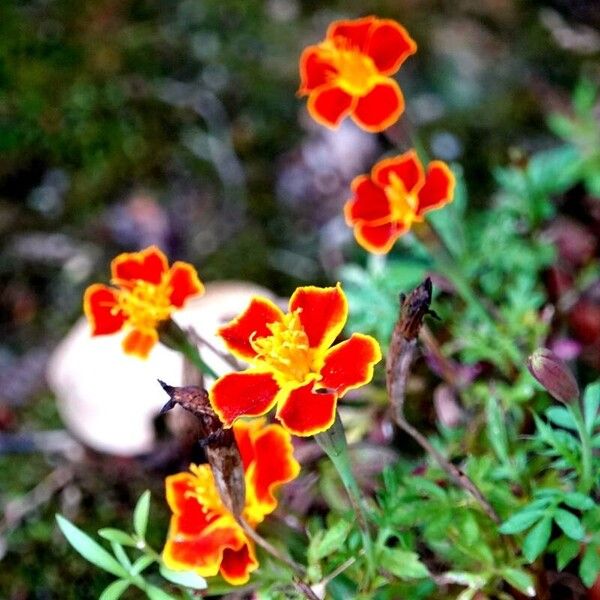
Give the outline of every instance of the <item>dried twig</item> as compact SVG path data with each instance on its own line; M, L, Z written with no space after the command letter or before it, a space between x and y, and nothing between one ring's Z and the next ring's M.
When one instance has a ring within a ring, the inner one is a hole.
M471 479L458 467L445 458L427 439L406 420L404 413L405 392L410 370L417 351L417 341L423 318L427 315L438 316L430 310L432 291L432 281L428 278L407 296L401 295L400 315L393 332L386 363L386 376L388 393L393 409L394 419L398 426L415 440L426 452L430 454L453 482L471 494L488 516L496 523L500 522L498 515Z

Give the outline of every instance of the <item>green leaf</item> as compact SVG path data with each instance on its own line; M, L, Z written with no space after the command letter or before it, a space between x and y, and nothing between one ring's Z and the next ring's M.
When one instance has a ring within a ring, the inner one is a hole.
M591 384L587 386L584 393L583 402L584 421L589 434L592 434L594 429L594 425L600 406L600 381Z
M559 540L558 549L556 553L558 570L563 570L578 554L580 550L580 543L572 539L562 536Z
M494 451L501 462L505 464L509 462L508 438L505 423L505 416L500 405L500 403L496 397L490 396L486 404L487 424L487 433L488 439Z
M150 600L175 600L175 598L169 594L168 594L159 588L155 586L147 584L144 590Z
M600 573L600 547L596 544L590 543L586 549L581 562L579 572L581 578L586 587L591 587Z
M322 535L317 535L313 537L310 544L309 553L311 557L311 562L320 560L337 550L343 545L352 528L352 524L342 519L340 519L329 529Z
M530 563L532 562L543 552L547 545L550 538L552 525L552 518L548 516L542 519L527 535L524 540L522 550L526 560Z
M401 579L417 579L429 576L429 572L426 566L420 561L419 557L416 553L396 548L391 548L385 547L381 549L379 556L379 561L382 567Z
M153 557L149 555L143 555L134 562L130 571L131 575L135 576L139 574L151 564L156 561Z
M582 493L573 491L573 492L566 493L563 497L562 501L566 504L572 508L579 510L584 511L592 509L595 505L594 501L588 496Z
M111 542L115 542L125 546L137 547L137 543L130 535L123 531L118 529L110 528L103 528L98 531L98 534L105 539Z
M133 519L134 529L136 533L141 539L145 538L148 520L150 505L150 491L146 490L140 497L134 510Z
M555 406L548 409L545 414L550 421L556 425L565 428L577 431L577 426L573 417L570 411L563 407Z
M122 595L126 591L130 585L130 582L125 580L116 580L104 589L99 598L99 600L118 600Z
M574 540L583 540L585 536L585 531L579 519L572 513L559 507L555 512L554 519L559 528L569 537Z
M131 568L131 562L129 558L124 550L123 546L115 542L111 542L111 546L113 550L114 555L124 568L129 572Z
M503 578L512 586L527 596L534 597L536 593L534 581L531 575L526 570L509 567L503 569L501 573Z
M65 518L60 515L56 515L57 523L63 534L76 551L85 559L96 566L120 578L126 578L128 575L126 571L109 552Z
M543 509L528 510L526 506L524 509L518 512L513 515L499 527L499 531L504 534L513 534L521 532L530 527L541 518L543 517L546 511Z
M165 579L171 582L184 587L199 590L206 589L207 583L205 579L201 577L193 571L175 571L168 568L162 563L160 566L160 573Z

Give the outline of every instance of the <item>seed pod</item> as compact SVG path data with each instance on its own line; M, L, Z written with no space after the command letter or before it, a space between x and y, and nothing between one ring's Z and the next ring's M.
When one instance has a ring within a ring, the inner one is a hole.
M579 387L572 373L565 363L553 352L546 348L538 348L528 359L528 368L533 376L555 399L565 403L568 403L579 398Z

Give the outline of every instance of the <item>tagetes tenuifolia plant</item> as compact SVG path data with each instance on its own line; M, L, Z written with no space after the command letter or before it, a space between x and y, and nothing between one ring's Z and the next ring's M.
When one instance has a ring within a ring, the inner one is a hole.
M350 390L360 387L371 380L374 366L381 358L379 344L370 336L355 333L347 340L332 346L346 323L348 311L346 298L339 284L335 287L321 288L313 286L299 287L289 300L289 312L285 315L272 301L256 296L241 315L220 329L219 333L230 351L251 366L243 372L227 374L219 379L210 391L210 403L227 428L239 417L263 415L277 404L276 417L287 430L298 436L309 436L326 430L334 423L337 399Z
M258 567L254 545L232 515L224 506L218 494L212 471L208 465L191 465L190 472L179 473L166 479L166 495L169 506L173 513L168 536L163 552L163 560L168 567L177 570L193 570L203 577L214 576L220 573L225 580L234 585L241 585L248 581L250 573ZM274 424L268 425L262 419L251 422L238 421L234 426L234 432L244 466L246 490L246 500L243 517L254 528L277 507L277 502L274 493L279 486L294 479L300 471L300 466L294 457L290 436L281 426Z
M352 181L353 196L345 205L346 222L353 228L357 242L368 251L380 254L389 252L398 238L407 232L415 222L423 222L425 213L440 208L453 200L455 178L448 166L444 162L436 160L429 163L426 172L414 149L401 155L380 161L373 168L370 175L360 175Z
M163 322L169 319L175 310L182 308L188 298L203 293L204 289L193 266L184 262L176 262L169 268L167 259L160 249L153 246L139 252L122 253L111 262L111 286L95 284L88 287L84 296L84 311L91 326L93 335L103 335L116 333L125 327L129 330L122 343L125 352L145 359L158 339L157 327Z
M313 119L324 126L336 128L345 117L349 116L364 130L372 132L382 131L393 124L404 111L404 99L398 84L391 78L410 55L416 52L416 44L403 27L393 20L370 16L354 20L335 21L329 26L325 40L318 44L307 47L301 55L300 64L301 82L298 95L308 95L308 110Z

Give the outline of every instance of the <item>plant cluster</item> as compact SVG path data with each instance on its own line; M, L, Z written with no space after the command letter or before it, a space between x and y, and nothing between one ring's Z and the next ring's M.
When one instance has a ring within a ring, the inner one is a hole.
M555 118L550 124L566 143L496 172L499 188L492 207L484 213L468 212L466 186L459 167L428 159L418 145L379 159L370 172L354 179L343 213L359 245L370 253L365 267L350 264L339 270L340 283L332 287L298 286L285 310L267 298L255 297L243 312L219 329L232 371L218 374L205 362L191 332L180 329L171 316L204 288L193 266L179 261L169 268L166 256L156 247L117 256L111 266L111 287L94 283L85 294L84 309L94 335L109 335L126 328L123 351L144 359L157 342L179 351L211 385L180 388L162 384L169 397L165 411L178 404L199 419L208 463L166 478L166 500L174 516L161 554L144 539L150 498L144 493L134 512L134 532L103 528L98 534L111 543L112 554L61 516L57 521L68 540L87 560L117 577L103 592L102 600L117 599L132 585L152 599L191 597L191 588L219 595L245 586L265 598L484 598L559 597L553 587L563 571L574 575L580 588L593 589L600 573L600 384L589 383L581 396L577 380L556 353L542 348L555 332L543 279L556 254L542 228L554 214L553 198L578 184L596 194L598 175L598 126L592 116L596 93L584 82L575 94L573 119ZM406 30L392 19L366 18L331 23L323 42L306 48L300 59L300 95L308 97L307 110L317 123L335 129L346 117L371 134L386 130L402 116L405 98L393 76L418 47ZM321 502L306 514L293 515L275 494L301 474L291 438L299 445L314 440L324 456L320 473ZM370 487L356 477L366 447L348 443L371 433L377 423L394 424L403 435L379 481ZM436 430L416 409L415 387L430 389L437 378L435 394L425 392L424 413L439 412ZM419 373L418 350L424 354L432 374ZM409 442L425 451L415 456ZM274 411L275 423L263 418Z

